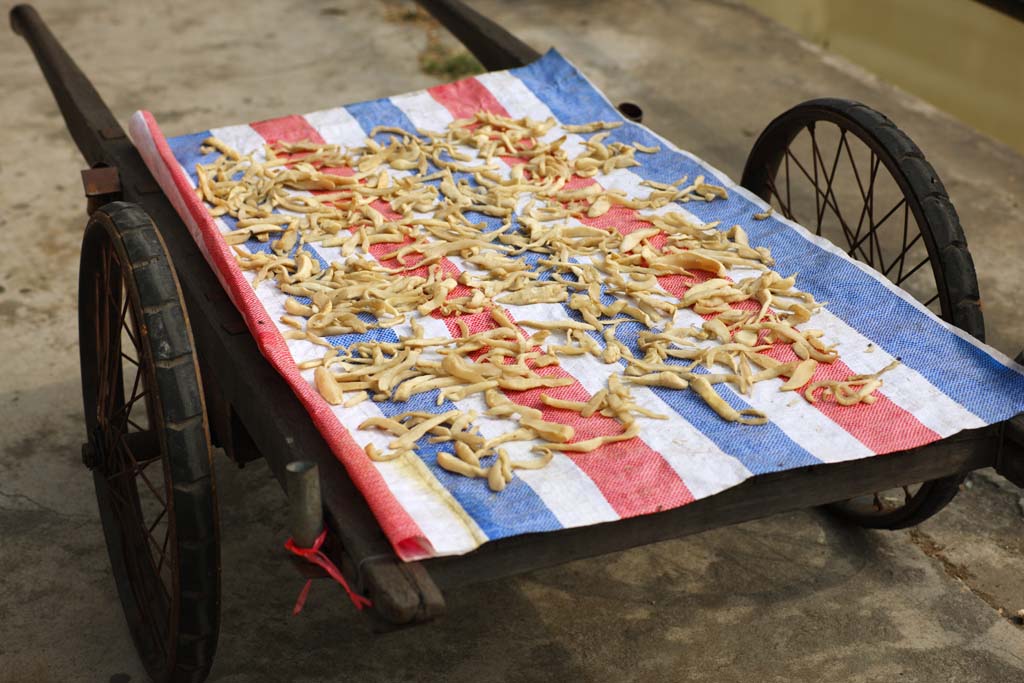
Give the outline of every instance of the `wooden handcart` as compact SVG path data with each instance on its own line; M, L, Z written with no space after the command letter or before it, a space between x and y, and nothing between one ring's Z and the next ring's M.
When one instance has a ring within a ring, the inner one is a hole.
M991 466L1016 485L1024 487L1024 416L902 453L755 476L743 484L684 507L611 523L494 541L467 555L406 563L397 558L366 503L281 376L264 360L241 318L171 204L99 95L30 5L11 10L11 25L31 46L88 167L83 174L89 216L82 248L79 288L81 367L87 434L81 457L93 476L114 577L138 653L154 680L201 681L208 675L217 643L220 602L220 571L217 505L210 461L213 443L238 465L263 457L282 485L289 480L288 465L298 459L315 463L321 472L321 507L308 511L328 529L324 550L356 590L373 600L369 615L382 629L428 622L444 613L446 587L502 577L801 508L825 505L852 523L871 528L904 528L930 517L953 498L966 472ZM822 99L799 104L771 122L753 146L741 185L907 288L949 322L980 339L984 333L976 275L959 221L939 178L912 141L881 114L856 102ZM540 57L537 52L457 0L421 2L489 69L517 68ZM885 181L901 195L902 222L874 214L876 190ZM863 177L837 177L836 165L856 144L869 161ZM622 114L639 121L640 107L623 103Z

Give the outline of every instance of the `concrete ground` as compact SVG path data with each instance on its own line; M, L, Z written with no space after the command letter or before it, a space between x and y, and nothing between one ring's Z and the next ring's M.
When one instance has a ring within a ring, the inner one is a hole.
M1024 631L1012 618L1024 605L1023 494L988 472L974 475L951 507L913 532L882 533L846 528L816 511L789 514L450 593L448 616L435 625L381 636L372 636L336 588L320 582L302 616L289 616L300 582L279 548L285 536L285 497L260 463L240 471L219 456L217 472L222 514L224 597L220 646L211 681L424 680L479 681L1013 681L1024 680ZM81 162L25 44L7 32L0 36L0 137L0 223L5 245L0 266L0 681L143 681L109 573L90 479L77 456L83 436L77 362L75 294L77 259L84 216L78 177ZM1024 319L1017 315L1024 243L1018 228L1024 191L1024 159L919 101L818 50L740 5L720 2L472 1L539 49L555 44L614 98L642 103L650 126L736 176L755 137L769 119L797 101L823 95L857 98L882 109L919 143L941 174L961 215L979 268L991 341L1011 354L1024 344ZM224 0L214 3L40 0L42 14L124 122L135 108L148 107L172 134L402 92L436 82L416 66L427 35L388 5L345 0L269 3Z

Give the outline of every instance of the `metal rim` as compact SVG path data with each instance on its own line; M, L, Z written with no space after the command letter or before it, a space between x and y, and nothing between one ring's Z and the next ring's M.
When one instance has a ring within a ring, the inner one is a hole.
M103 500L104 526L108 533L111 556L122 569L130 590L132 619L131 630L148 671L163 671L173 659L180 608L180 590L177 562L178 552L171 475L166 451L159 436L163 423L147 329L140 322L142 312L137 289L112 241L100 232L91 261L96 268L86 275L92 286L86 292L86 309L94 315L93 336L89 345L95 363L91 399L86 401L86 415L98 496ZM83 376L89 368L83 361Z

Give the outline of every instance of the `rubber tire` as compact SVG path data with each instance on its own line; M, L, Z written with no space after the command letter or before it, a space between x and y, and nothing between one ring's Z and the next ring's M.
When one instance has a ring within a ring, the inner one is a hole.
M929 256L939 295L942 318L982 341L985 337L977 275L957 213L937 173L914 142L883 114L859 102L830 98L806 101L785 112L770 123L756 141L747 160L741 184L768 202L770 195L769 179L774 178L787 148L809 122L826 121L840 125L875 151L906 197L921 231ZM923 483L908 504L882 514L863 514L840 502L824 506L839 518L865 528L898 529L916 525L935 514L954 498L966 472Z
M176 614L172 614L169 656L154 655L125 559L126 552L139 552L126 546L126 537L112 506L110 486L100 467L94 467L93 474L101 520L120 600L141 660L153 680L198 683L208 678L219 635L220 599L220 563L218 519L208 426L192 336L176 275L160 235L147 214L137 205L114 201L93 213L86 227L82 249L79 288L79 324L83 395L88 431L91 436L96 428L97 352L94 336L96 318L90 294L99 257L108 243L122 265L122 282L133 310L141 316L138 345L153 367L146 389L156 400L155 412L163 423L156 430L164 466L164 480L173 499L173 532L168 551L176 554Z

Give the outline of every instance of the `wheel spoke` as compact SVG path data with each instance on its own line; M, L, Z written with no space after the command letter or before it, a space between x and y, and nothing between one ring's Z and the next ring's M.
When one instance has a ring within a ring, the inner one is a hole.
M141 431L146 431L137 426L129 417L132 408L137 401L145 397L148 392L137 393L140 384L141 372L141 368L136 374L130 400L124 403L120 409L109 418L107 426L107 442L108 448L112 447L122 439L127 430L127 426L129 423L135 426ZM122 418L115 427L113 423L116 418Z
M149 477L145 474L144 469L140 468L137 471L140 479L144 482L156 499L166 508L167 503L161 495L157 487L150 481Z
M869 216L871 205L873 201L873 189L878 167L877 158L872 150L869 165L871 170L869 175L867 190L858 177L858 184L861 190L862 199L863 203L856 230L853 234L853 238L848 238L849 244L856 245L862 257L862 260L872 266L874 266L874 262L872 248L873 244L869 242L867 255L861 246L862 241L860 238L864 223L864 219ZM854 248L848 252L852 255Z
M812 155L814 175L813 184L817 191L819 185L818 172L818 163L819 151L815 131L815 126L813 122L807 126L812 145ZM815 198L816 234L821 236L822 221L824 210L821 199L820 193L816 191Z
M152 534L147 531L146 536L148 540L147 546L151 545L157 551L159 560L159 565L154 564L155 571L154 576L168 602L173 604L173 599L160 573L170 536L170 526L164 534L163 542L159 542ZM149 554L150 561L153 562L153 554Z
M770 192L769 199L772 195L777 199L784 216L792 220L796 221L788 204L783 201L774 183L774 179L768 176L768 181Z
M790 176L789 159L788 154L785 160L785 173L786 195L786 206L792 207L791 193L790 188Z
M170 537L170 527L169 525L164 535L164 539L162 544L158 563L156 567L156 573L158 578L162 578L160 574L165 558L170 558L167 552L167 548ZM170 567L170 560L168 563Z
M827 205L839 221L841 227L849 243L852 243L853 238L849 227L843 218L837 206L835 206L816 184L815 186L815 192L822 197ZM791 158L801 172L811 183L815 182L802 163L787 149L786 153L787 159Z
M138 366L133 382L133 386L131 391L129 400L124 403L118 411L111 416L111 419L121 416L122 414L126 416L130 414L131 409L135 402L146 395L147 391L138 392L141 385L142 368Z
M108 480L112 480L129 475L134 476L138 475L144 469L154 462L161 461L163 456L159 455L147 459L138 461L129 467L113 474L106 475Z
M909 252L923 237L922 233L918 233L918 235L903 248L898 256L893 259L893 261L883 272L887 277L895 265L900 266L897 278L901 277L906 256Z
M121 323L122 323L122 327L131 341L137 353L139 349L139 344L136 337L132 329L135 325L134 312L127 322L125 318L124 312L122 312ZM125 301L127 311L127 306L129 298L126 294Z
M909 251L909 247L907 241L909 230L909 204L904 204L903 231L903 236L902 241L903 249L901 252L899 262L899 268L897 278L902 277L906 255ZM915 243L923 234L919 229L918 236L914 238Z
M165 506L153 522L148 528L151 533L163 518L167 512L167 508Z
M881 245L876 228L875 215L876 202L875 199L875 181L877 178L877 171L880 164L880 158L876 157L872 172L869 188L869 210L868 214L869 224L869 233L871 236L872 247L878 259L879 266L884 265L884 260L882 252Z
M916 265L901 278L897 280L895 284L899 285L910 277L918 270L923 266L930 263L930 257L926 256L923 260Z
M821 170L826 178L826 185L825 198L831 197L832 203L839 218L842 223L846 223L839 211L838 198L833 189L833 185L842 151L842 141L845 137L845 130L841 130L841 138L840 143L837 147L835 156L832 163L831 170L828 170L825 165L824 159L821 155L816 143L814 146L816 168L820 165ZM823 220L825 207L821 206L817 217L818 223L818 234L821 235L821 224Z
M166 507L167 503L158 490L152 483L146 475L142 468L139 467L140 463L135 457L130 448L123 438L119 441L119 445L130 460L133 467L137 468L138 475L143 481L161 504Z
M862 236L858 240L853 246L853 248L859 248L862 243L867 239L872 239L877 245L877 233L879 228L899 209L907 206L906 198L904 197L885 214L877 223L873 223L867 233ZM881 260L881 250L879 245L878 253L880 261L879 265L884 267L884 261ZM893 263L895 263L895 257Z
M852 150L850 149L849 142L845 135L846 131L844 129L841 141L841 146L844 146L846 150L847 156L854 174L862 199L866 204L867 199L866 192L856 163L853 157Z

